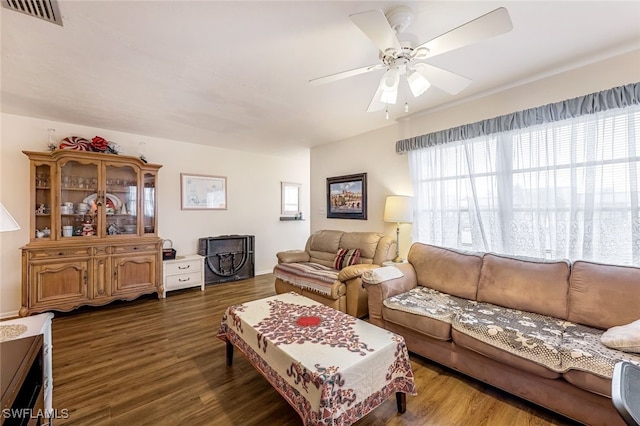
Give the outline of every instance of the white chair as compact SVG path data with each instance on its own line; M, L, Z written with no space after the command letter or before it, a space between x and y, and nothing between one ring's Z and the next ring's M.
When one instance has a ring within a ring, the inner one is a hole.
M631 426L640 426L640 367L629 362L621 361L615 365L612 381L612 400L614 405L626 423Z

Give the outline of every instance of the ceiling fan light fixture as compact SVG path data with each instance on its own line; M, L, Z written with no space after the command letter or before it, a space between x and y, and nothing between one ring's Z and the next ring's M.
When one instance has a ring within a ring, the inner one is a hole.
M428 90L431 84L422 74L414 70L407 74L407 80L409 84L412 93L415 98L421 95L427 90Z
M381 102L387 104L395 104L397 99L399 82L400 80L400 73L398 68L393 67L388 69L383 76L380 83L381 94L380 99Z

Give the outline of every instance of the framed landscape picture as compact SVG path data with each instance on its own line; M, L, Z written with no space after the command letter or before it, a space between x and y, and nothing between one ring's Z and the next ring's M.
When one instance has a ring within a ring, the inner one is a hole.
M181 210L205 210L203 209L223 210L227 209L226 186L226 177L189 174L181 173Z
M358 219L363 220L367 219L367 173L356 174L327 178L327 218Z

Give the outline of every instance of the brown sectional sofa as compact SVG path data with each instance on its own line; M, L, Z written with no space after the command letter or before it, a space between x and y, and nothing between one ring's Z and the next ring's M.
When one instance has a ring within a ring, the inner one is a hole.
M640 319L640 268L606 265L583 261L545 261L538 259L507 257L490 253L469 253L418 243L410 248L408 263L398 265L405 276L375 284L363 283L368 293L369 319L373 323L404 336L410 351L440 363L580 422L591 425L624 425L611 400L611 379L615 363L624 359L640 365L640 354L620 351L600 344L601 333L614 326L625 325Z
M356 317L363 317L367 315L367 294L362 285L361 276L364 271L381 265L395 256L396 240L378 232L346 232L335 230L321 230L310 235L303 250L290 250L277 253L278 263L274 268L275 282L275 289L278 294L293 291L338 310ZM345 267L340 270L333 269L335 259L339 249L360 249L360 257L357 264ZM286 265L297 263L306 268L303 272Z

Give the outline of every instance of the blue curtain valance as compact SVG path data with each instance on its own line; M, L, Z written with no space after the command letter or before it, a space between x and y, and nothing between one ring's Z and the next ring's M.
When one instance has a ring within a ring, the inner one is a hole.
M613 88L608 90L590 94L559 102L525 110L477 122L402 140L396 142L396 153L403 153L436 145L488 135L576 117L627 106L640 104L640 83L632 83L627 85Z

